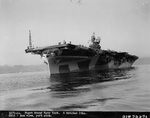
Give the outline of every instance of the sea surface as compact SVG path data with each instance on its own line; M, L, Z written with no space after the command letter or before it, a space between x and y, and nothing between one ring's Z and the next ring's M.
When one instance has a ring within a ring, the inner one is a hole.
M14 74L0 74L0 110L33 110L56 111L150 111L150 65L134 65L133 68L126 69L122 69L106 71L95 71L75 73L58 75L54 76L50 76L48 71L40 72L12 73Z

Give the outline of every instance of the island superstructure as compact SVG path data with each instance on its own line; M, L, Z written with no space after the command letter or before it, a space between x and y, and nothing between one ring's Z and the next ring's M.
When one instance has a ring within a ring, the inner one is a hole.
M132 66L132 65L138 58L137 56L128 54L127 52L120 52L109 50L102 50L100 44L101 39L99 37L97 38L95 37L95 33L93 33L93 34L90 41L91 43L88 47L81 45L77 45L69 43L66 43L64 40L63 44L59 43L58 45L54 45L42 47L33 47L31 39L31 33L29 33L29 45L25 51L26 53L37 54L41 56L42 57L46 58L46 63L48 64L51 76L53 74L67 73L74 72L78 72L94 70L99 70L123 68L127 68Z

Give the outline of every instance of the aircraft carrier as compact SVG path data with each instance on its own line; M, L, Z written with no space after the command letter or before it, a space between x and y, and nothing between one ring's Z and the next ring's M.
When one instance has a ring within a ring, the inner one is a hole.
M31 33L29 30L29 45L25 51L26 53L37 54L46 59L44 62L49 65L50 75L63 73L80 72L94 70L105 70L109 69L128 68L132 66L132 65L138 58L137 56L128 54L127 52L120 52L109 50L102 50L100 44L100 37L96 38L94 32L91 38L89 47L88 47L81 45L75 45L70 43L72 42L66 43L65 41L61 44L62 43L58 43L58 45L54 45L42 47L33 47L31 39Z

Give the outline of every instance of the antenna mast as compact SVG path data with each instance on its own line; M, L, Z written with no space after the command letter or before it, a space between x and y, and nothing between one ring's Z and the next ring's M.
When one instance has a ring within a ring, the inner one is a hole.
M32 44L31 35L31 30L29 30L29 48L32 48Z

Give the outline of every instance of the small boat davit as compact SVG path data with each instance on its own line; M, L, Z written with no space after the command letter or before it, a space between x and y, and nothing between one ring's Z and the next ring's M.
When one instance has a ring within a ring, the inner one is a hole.
M66 43L64 40L63 44L59 43L58 45L47 46L43 47L38 47L34 48L32 45L31 37L31 33L29 30L29 45L25 51L26 53L37 54L46 59L44 62L48 64L50 70L50 74L58 74L63 73L78 72L94 70L116 69L121 68L128 68L132 66L132 65L138 58L137 56L128 54L127 52L120 52L109 50L102 50L100 44L100 37L96 38L94 32L93 34L90 41L91 43L88 47L81 45L75 45L70 43Z

